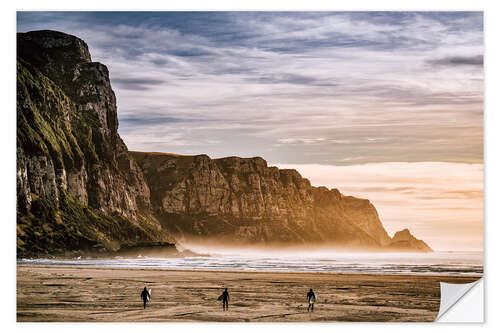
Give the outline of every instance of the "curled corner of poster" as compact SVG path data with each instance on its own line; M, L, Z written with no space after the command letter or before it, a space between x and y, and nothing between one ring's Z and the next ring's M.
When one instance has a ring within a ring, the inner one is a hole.
M484 322L484 279L482 278L477 281L466 284L453 284L440 282L441 295L440 304L440 309L436 319L437 322L466 323L480 323Z

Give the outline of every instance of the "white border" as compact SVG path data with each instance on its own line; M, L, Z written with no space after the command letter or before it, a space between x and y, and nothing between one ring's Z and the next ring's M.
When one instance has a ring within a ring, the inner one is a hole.
M143 0L126 3L89 0L84 2L54 1L29 1L4 2L0 11L2 28L1 77L2 107L0 129L2 151L0 200L2 216L1 247L3 259L3 266L7 268L1 276L3 289L1 315L4 330L67 332L84 332L89 330L118 330L122 332L135 332L143 329L158 331L174 330L190 331L219 332L223 330L236 330L240 333L245 332L252 332L256 329L263 330L284 329L297 332L311 329L311 324L216 324L212 323L194 324L102 324L16 324L16 319L15 291L16 286L15 267L15 179L15 52L16 10L345 10L472 10L485 11L485 168L485 235L490 235L485 241L485 261L486 309L484 325L438 324L396 324L330 323L314 324L314 330L324 331L339 330L368 329L372 332L399 332L404 329L405 333L429 330L478 331L499 326L498 309L492 304L496 301L494 295L499 295L497 285L492 281L498 281L498 264L493 253L498 253L499 221L498 211L500 166L498 155L498 146L500 135L500 110L498 101L500 82L498 35L500 31L500 15L496 5L497 1L473 1L455 0L451 1L423 0L416 2L393 0L363 1L359 0L341 1L294 0L282 1L257 0L242 2L217 0L205 1L184 0L177 2L166 2Z

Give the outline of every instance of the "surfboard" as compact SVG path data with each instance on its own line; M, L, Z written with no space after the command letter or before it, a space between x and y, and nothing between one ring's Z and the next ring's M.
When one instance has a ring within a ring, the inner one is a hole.
M318 294L315 292L313 292L313 296L309 299L309 303L312 304L314 304L317 300Z
M217 300L220 301L224 298L222 297L224 296L220 295Z
M152 289L149 289L148 291L149 295L147 297L147 301L150 301L151 296L152 292Z

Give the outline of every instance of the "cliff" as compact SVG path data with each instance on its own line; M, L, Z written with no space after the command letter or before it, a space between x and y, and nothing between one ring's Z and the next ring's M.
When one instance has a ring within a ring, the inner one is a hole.
M173 238L162 229L158 221L152 216L148 188L140 171L129 157L127 148L119 136L115 95L111 88L107 68L102 64L92 61L86 44L76 37L53 31L38 31L17 34L17 243L18 255L60 252L67 250L101 248L113 250L139 242L173 242Z
M391 240L381 223L375 208L368 200L341 195L337 189L330 190L325 187L314 187L295 170L281 170L275 167L268 167L266 161L259 157L251 158L230 157L218 159L210 159L207 155L189 156L155 153L129 152L142 171L151 193L151 202L155 213L163 227L180 239L210 239L223 240L225 244L254 244L258 243L305 244L380 248L389 244Z
M108 71L105 65L92 61L86 43L76 37L53 31L36 31L17 35L17 242L18 256L88 249L101 249L109 251L128 251L135 246L173 245L176 240L209 240L226 244L250 244L325 245L389 249L404 249L428 250L422 244L408 237L404 241L388 236L380 221L375 207L367 200L342 195L338 190L313 186L295 170L281 170L270 166L261 157L212 159L205 155L185 156L157 153L129 152L119 135L116 99L110 84Z

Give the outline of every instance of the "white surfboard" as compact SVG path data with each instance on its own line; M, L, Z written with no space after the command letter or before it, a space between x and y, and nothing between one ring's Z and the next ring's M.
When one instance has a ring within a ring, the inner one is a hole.
M317 297L319 295L315 292L313 292L313 296L309 299L309 303L312 304L313 304L317 301Z
M147 301L150 301L151 296L152 292L152 289L149 289L148 291L149 295L147 297Z

